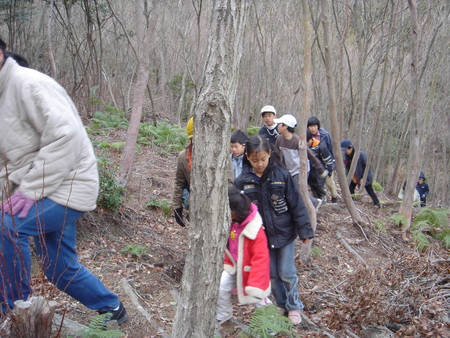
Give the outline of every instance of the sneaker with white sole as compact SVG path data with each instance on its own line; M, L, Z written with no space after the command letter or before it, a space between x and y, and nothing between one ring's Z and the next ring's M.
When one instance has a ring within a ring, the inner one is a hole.
M318 210L323 203L323 200L321 199L317 199L317 204L315 208L316 214L318 211Z
M117 321L117 324L120 325L127 321L128 319L128 315L121 301L117 310L99 311L99 314L106 314L103 320L105 324L105 330L107 327L109 322L113 321Z
M288 312L288 317L294 325L296 325L300 324L302 320L301 315L301 310L293 310Z

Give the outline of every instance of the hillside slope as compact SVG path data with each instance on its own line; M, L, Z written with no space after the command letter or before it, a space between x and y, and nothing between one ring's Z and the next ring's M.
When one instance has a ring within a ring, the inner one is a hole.
M341 201L336 204L326 203L318 211L318 224L310 267L298 267L300 297L305 306L305 315L311 320L304 325L295 328L295 333L304 336L322 336L349 337L362 336L363 328L385 324L401 336L449 336L450 310L449 298L450 290L449 251L430 237L431 247L424 253L418 252L411 241L403 241L398 228L388 218L397 211L398 203L381 194L379 199L385 203L378 212L365 192L357 198L356 204L367 224L361 228L353 226L349 215ZM128 190L125 206L115 216L98 210L85 215L80 223L78 248L81 261L109 287L120 296L130 314L130 320L119 328L130 337L157 337L170 332L176 309L176 298L180 288L180 281L187 248L188 228L181 228L160 209L146 206L152 200L171 200L176 154L161 154L155 149L147 147L139 154ZM42 278L36 276L36 293L44 293L58 301L60 305L58 312L87 326L95 313L53 288L47 283L41 284ZM247 324L253 310L251 306L235 306L235 317ZM222 337L236 337L240 331L233 325L224 325L221 330ZM135 294L140 304L149 316L139 310L130 297L131 292ZM130 253L120 252L127 247Z

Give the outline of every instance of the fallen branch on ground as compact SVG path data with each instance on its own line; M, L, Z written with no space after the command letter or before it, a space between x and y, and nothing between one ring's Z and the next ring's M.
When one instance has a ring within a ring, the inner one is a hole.
M130 298L136 308L147 320L151 325L153 327L157 330L157 333L162 337L167 338L171 337L165 332L165 330L159 326L158 325L152 318L152 317L140 304L138 298L136 294L129 284L126 278L122 278L121 281L123 287L127 294Z
M365 260L348 244L339 232L336 232L336 236L347 250L358 260L363 263L367 268L368 266Z

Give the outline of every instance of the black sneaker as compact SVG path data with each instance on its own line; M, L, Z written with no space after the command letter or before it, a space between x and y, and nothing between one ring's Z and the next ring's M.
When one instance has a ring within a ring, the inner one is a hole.
M337 198L336 197L332 197L331 202L333 203L337 203Z
M106 314L106 315L104 319L105 324L112 321L117 321L117 324L120 325L127 321L128 320L128 316L126 311L122 303L123 302L120 302L118 310L99 311L99 314Z

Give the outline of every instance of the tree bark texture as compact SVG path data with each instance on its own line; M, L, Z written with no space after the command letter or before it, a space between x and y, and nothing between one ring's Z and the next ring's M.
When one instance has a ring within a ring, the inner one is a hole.
M408 162L407 168L409 172L405 192L405 197L401 206L400 207L399 212L404 218L405 223L402 226L402 230L405 234L409 229L411 224L414 191L418 177L419 172L418 163L418 158L420 143L420 138L418 122L419 87L418 68L419 57L418 59L419 28L417 16L417 5L415 0L408 0L411 17L411 95L408 107L408 111L410 116L410 144Z
M172 337L213 337L216 320L216 307L220 278L223 268L223 257L230 221L230 214L227 195L230 170L229 146L231 114L236 92L238 68L241 56L243 31L245 26L247 13L247 1L243 0L214 0L208 53L204 74L203 83L196 106L194 118L193 159L191 178L189 248L186 260L182 282L182 288L172 332Z
M120 166L120 174L119 181L121 185L126 186L131 172L135 157L136 151L137 138L142 114L144 97L147 86L147 82L149 77L149 54L151 38L155 23L157 20L156 16L150 20L153 24L150 28L148 24L148 19L145 15L148 11L146 4L146 0L136 0L136 33L138 37L138 66L137 77L134 91L132 109L130 121L127 133L126 141ZM155 7L159 1L153 0Z
M11 331L13 337L23 337L46 338L51 336L53 316L58 302L52 301L46 301L43 297L37 296L39 297L32 297L27 301L20 300L15 302L15 306L12 312Z
M329 99L329 110L331 125L331 131L333 146L333 152L335 157L339 184L340 184L341 189L344 201L349 211L354 223L362 224L362 219L357 210L350 195L349 186L346 180L345 171L342 154L340 146L341 133L339 129L338 118L336 109L335 90L335 83L333 73L332 58L330 47L331 40L330 36L329 17L330 10L327 0L321 0L321 5L323 10L322 17L323 32L324 37L325 63L327 83Z
M311 104L313 92L311 72L311 59L312 37L312 28L310 20L310 10L308 1L302 2L303 21L304 51L304 56L303 79L305 90L299 123L300 129L300 140L299 144L300 160L299 187L300 192L308 212L313 230L315 232L317 225L317 217L315 209L309 197L307 181L307 150L305 133L303 131L307 123L308 117L311 116ZM300 253L300 260L302 264L306 266L309 261L312 244L312 240L301 246Z

